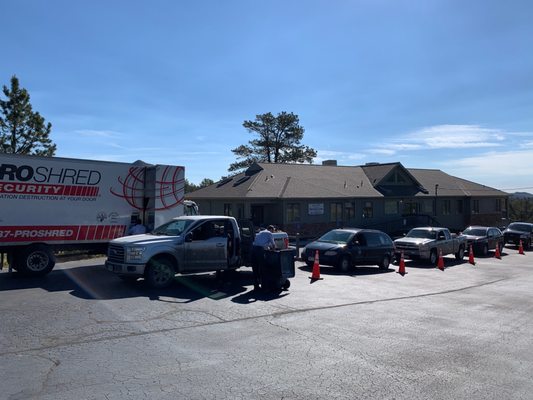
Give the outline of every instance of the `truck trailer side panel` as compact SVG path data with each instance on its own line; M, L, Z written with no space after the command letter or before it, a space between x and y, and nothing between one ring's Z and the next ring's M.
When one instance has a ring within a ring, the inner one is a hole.
M184 168L180 166L148 165L141 162L135 164L62 158L0 154L0 252L6 253L15 266L25 266L28 247L39 245L42 250L46 245L56 250L75 248L90 248L97 245L104 245L111 240L125 235L133 215L139 216L148 229L152 229L173 217L183 215L184 179Z

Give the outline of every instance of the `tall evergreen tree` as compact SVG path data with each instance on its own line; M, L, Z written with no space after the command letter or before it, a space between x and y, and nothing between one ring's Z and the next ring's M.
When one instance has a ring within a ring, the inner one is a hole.
M304 133L304 128L299 125L299 117L292 113L282 112L275 116L270 112L265 114L257 115L255 121L244 121L243 126L251 133L259 137L256 139L250 140L248 145L241 145L231 151L241 160L230 165L228 171L235 171L243 169L256 162L281 163L287 163L291 162L298 163L312 163L313 159L317 154L315 150L307 146L300 144Z
M30 96L26 89L20 87L17 76L12 76L11 81L11 89L3 85L3 93L7 98L4 100L0 99L0 153L6 153L23 154L47 156L53 156L56 150L56 146L49 137L52 125L45 122L45 120L38 112L34 112L30 103Z

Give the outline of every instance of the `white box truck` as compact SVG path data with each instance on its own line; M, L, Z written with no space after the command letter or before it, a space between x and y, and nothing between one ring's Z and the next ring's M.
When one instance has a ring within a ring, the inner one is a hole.
M42 275L51 271L55 263L54 252L72 250L87 250L105 254L109 240L126 235L129 226L133 220L140 219L149 231L177 216L198 214L195 203L184 201L184 166L152 165L143 162L127 163L87 160L66 158L0 154L0 251L3 263L5 254L10 266L20 273L28 275Z

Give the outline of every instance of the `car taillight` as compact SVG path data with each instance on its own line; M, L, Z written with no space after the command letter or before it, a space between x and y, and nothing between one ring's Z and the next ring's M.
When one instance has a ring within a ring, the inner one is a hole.
M289 240L287 236L285 239L284 237L284 247L286 250L289 246Z

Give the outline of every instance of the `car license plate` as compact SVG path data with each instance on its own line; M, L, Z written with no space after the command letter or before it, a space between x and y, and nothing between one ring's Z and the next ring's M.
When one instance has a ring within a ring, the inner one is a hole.
M314 257L310 256L308 257L308 261L314 261Z

